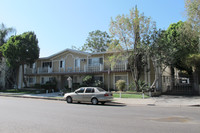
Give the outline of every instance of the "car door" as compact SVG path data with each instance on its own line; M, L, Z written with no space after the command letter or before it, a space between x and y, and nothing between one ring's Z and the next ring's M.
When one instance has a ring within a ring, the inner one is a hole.
M76 91L75 92L75 96L74 94L73 100L78 101L82 101L83 100L83 96L85 88L81 88L79 89Z
M86 102L90 102L92 97L94 96L94 88L89 87L88 89L87 87L83 96L83 100Z

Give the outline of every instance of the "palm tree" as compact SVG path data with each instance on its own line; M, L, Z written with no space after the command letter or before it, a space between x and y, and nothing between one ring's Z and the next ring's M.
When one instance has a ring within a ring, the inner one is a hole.
M7 37L13 33L17 32L16 31L14 28L10 27L11 28L6 28L6 26L2 23L0 26L0 46L2 46L5 42L6 44Z
M6 26L2 23L0 26L0 47L5 43L6 43L7 40L10 35L12 35L13 32L15 35L16 31L14 28L10 27L11 28L6 28ZM0 50L0 59L2 56L2 54Z

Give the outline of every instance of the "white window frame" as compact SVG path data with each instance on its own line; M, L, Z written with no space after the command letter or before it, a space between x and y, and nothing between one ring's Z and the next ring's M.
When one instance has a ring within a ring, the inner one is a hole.
M102 58L102 61L103 59L104 61L104 57L93 57L94 58L89 58L88 61L88 66L100 66L101 62L100 64L100 58ZM94 60L98 60L98 63L95 62L94 64ZM103 60L102 63L103 66L104 62ZM91 65L90 63L89 59L90 61L91 59Z

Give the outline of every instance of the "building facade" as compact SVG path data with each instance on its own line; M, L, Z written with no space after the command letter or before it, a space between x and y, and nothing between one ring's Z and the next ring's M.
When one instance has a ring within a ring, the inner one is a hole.
M32 65L25 65L24 69L24 73L27 82L27 86L32 87L36 84L44 84L48 81L52 80L54 78L57 82L57 89L63 89L68 83L67 78L71 77L73 83L77 83L81 85L83 82L83 78L87 75L93 76L94 80L98 80L102 82L104 89L109 90L116 90L116 86L115 84L118 80L122 79L126 81L126 85L128 90L128 87L133 81L129 67L127 61L119 61L112 69L106 61L110 53L104 52L95 53L91 53L80 51L69 49L65 49L65 50L45 58L40 58ZM150 85L154 81L155 75L152 64L149 60L148 64L145 68L141 78ZM20 67L17 82L18 80L18 88L22 88L24 86L22 78L22 67Z

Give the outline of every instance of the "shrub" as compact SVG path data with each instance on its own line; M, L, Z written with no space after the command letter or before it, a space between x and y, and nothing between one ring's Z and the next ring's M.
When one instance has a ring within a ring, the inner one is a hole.
M92 76L90 75L88 75L84 77L83 80L83 84L87 85L88 86L92 85L90 84L93 83L92 80Z
M98 80L95 80L94 85L96 87L103 87L103 85L102 81Z
M116 83L116 87L121 91L123 91L124 90L126 85L126 81L124 80L118 80Z

